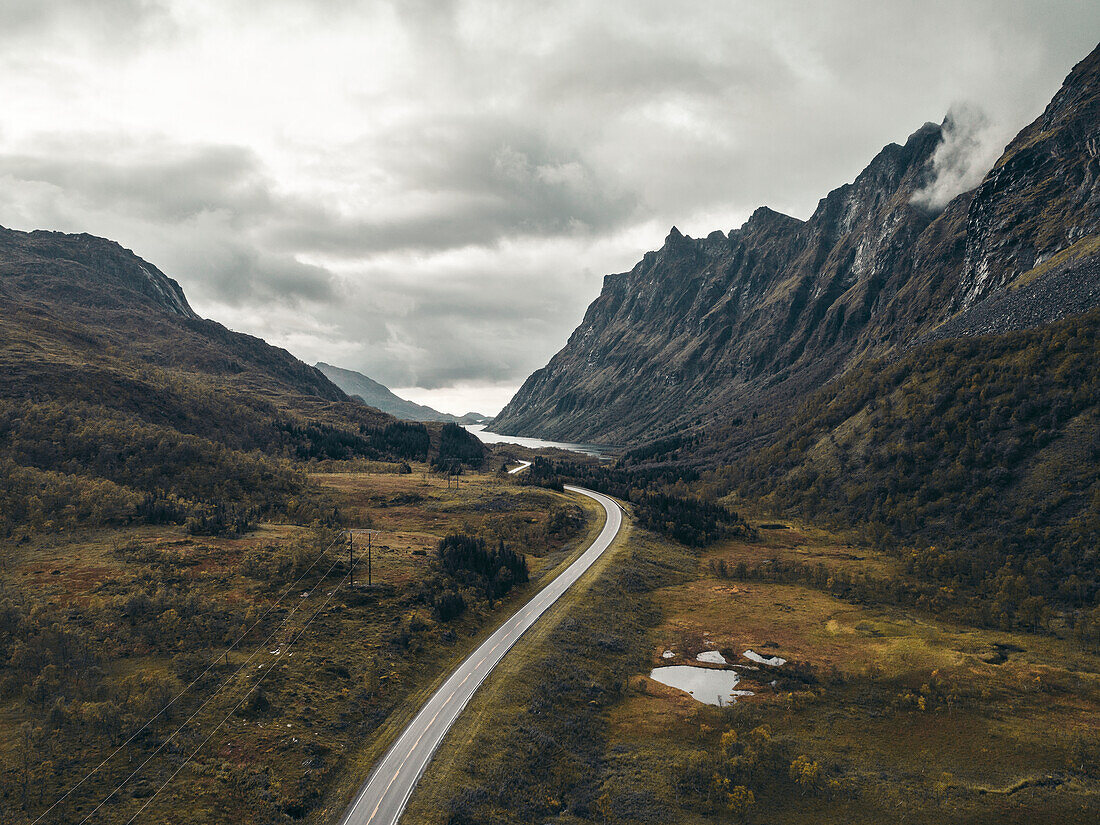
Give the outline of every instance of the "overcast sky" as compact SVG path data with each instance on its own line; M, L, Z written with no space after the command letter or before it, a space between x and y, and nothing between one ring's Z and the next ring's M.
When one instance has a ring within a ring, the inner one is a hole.
M933 203L975 183L1011 136L1039 113L1069 71L1100 39L1100 4L1093 2L888 2L717 2L446 2L430 0L3 0L0 4L0 225L87 232L116 239L179 281L198 313L290 349L298 357L359 370L405 395L451 412L497 412L527 375L560 349L608 272L624 271L662 242L671 224L694 236L737 227L761 203L805 219L826 192L852 179L881 147L954 110L967 125Z

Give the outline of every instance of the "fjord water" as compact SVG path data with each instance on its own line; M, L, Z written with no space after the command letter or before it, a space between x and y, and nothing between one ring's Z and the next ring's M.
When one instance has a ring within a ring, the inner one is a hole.
M581 453L598 457L603 457L606 449L596 445L551 441L529 437L502 435L487 431L484 425L463 425L465 429L475 435L478 439L487 444L500 443L512 443L533 449L546 448L557 448Z

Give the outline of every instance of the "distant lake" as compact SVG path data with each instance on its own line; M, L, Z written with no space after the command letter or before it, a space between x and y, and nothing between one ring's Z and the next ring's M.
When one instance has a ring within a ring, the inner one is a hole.
M604 451L608 448L596 445L550 441L536 438L496 434L485 429L485 425L462 425L485 444L510 443L533 449L546 448L557 448L602 458L606 456Z

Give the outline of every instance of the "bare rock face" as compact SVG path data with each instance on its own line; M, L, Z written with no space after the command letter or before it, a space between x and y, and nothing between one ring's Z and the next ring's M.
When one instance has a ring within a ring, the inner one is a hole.
M935 175L933 157L944 136L942 127L926 123L902 145L887 145L854 181L831 192L805 222L760 207L741 228L695 240L672 228L661 249L647 254L630 272L606 276L603 289L566 345L546 366L532 374L490 428L498 432L602 443L639 442L700 427L729 436L731 425L766 410L786 409L853 365L900 351L944 323L1014 286L1040 281L1066 269L1067 262L1099 253L1100 194L1098 188L1100 49L1076 67L1041 118L1021 132L977 190L959 195L938 212L930 212L913 199ZM1065 307L1089 306L1094 291L1083 289ZM998 317L1011 310L1018 302L1002 302ZM1038 314L1054 320L1053 308Z
M969 307L1075 244L1086 245L1100 227L1100 48L1077 65L1041 116L1018 134L976 192L968 215L965 269L958 294L958 307Z

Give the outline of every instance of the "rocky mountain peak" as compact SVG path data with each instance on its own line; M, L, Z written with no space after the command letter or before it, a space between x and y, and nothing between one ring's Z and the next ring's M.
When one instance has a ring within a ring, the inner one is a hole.
M805 222L765 206L759 206L739 230L742 233L758 232L778 229L785 230L794 230Z
M493 423L494 431L566 440L623 443L661 437L696 427L733 427L728 422L791 403L857 364L900 350L1021 278L1045 277L1046 267L1064 267L1066 256L1100 255L1100 61L1095 54L1076 68L1046 113L1009 145L1002 160L975 191L958 196L937 212L914 204L914 195L934 180L936 151L944 142L945 126L926 122L902 143L886 145L854 180L831 191L805 223L761 206L740 229L694 241L673 226L659 251L647 253L629 273L610 277L564 349L531 377ZM1082 287L1065 307L1089 306L1100 299ZM1005 324L1019 302L1009 301L997 313L997 324ZM1052 319L1060 310L1055 307L1028 316ZM970 330L970 320L954 326Z
M664 247L673 247L678 246L681 242L691 239L685 237L675 225L670 228L670 230L664 241Z

